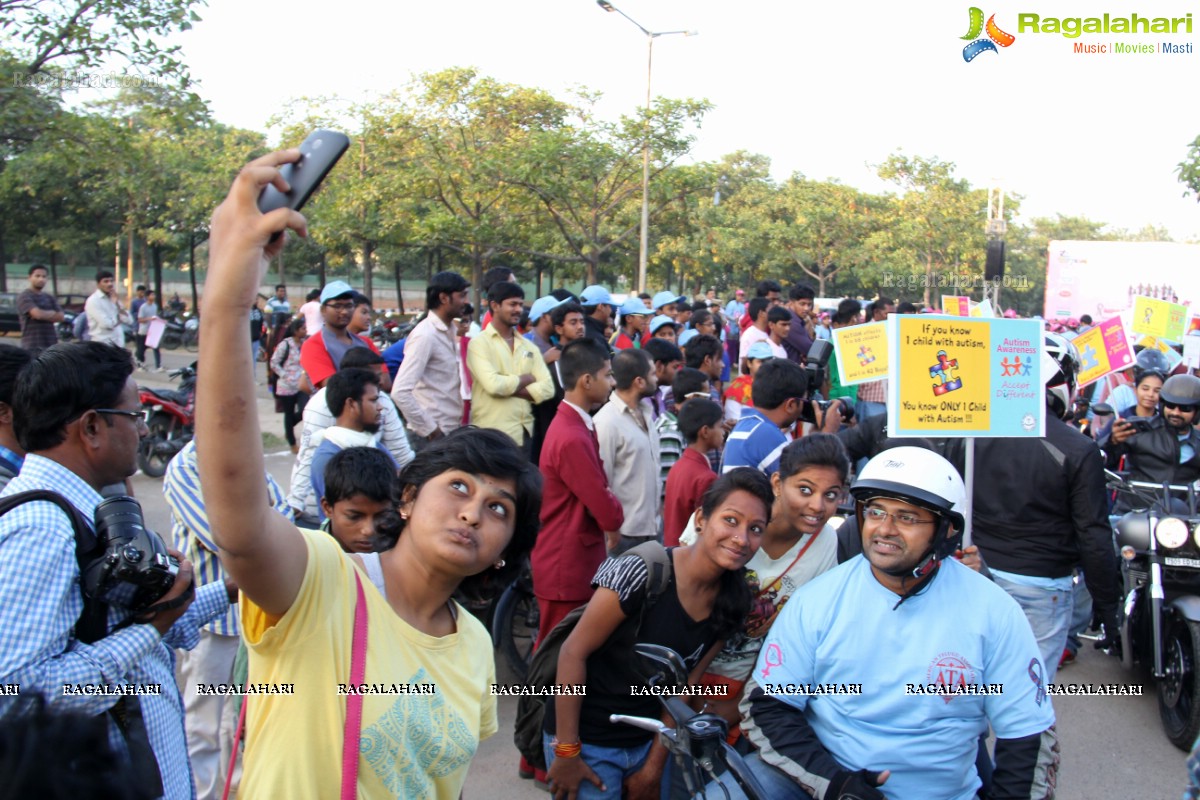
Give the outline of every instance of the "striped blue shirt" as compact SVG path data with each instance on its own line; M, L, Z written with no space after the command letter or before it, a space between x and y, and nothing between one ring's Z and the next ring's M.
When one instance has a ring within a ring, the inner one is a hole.
M174 547L184 553L193 564L198 586L223 582L227 575L218 557L218 548L211 534L203 500L196 457L195 441L192 440L169 462L163 484L164 497L172 513L172 534ZM238 613L236 603L205 627L212 633L229 636L239 636ZM281 488L269 473L265 473L269 503L291 521L292 511Z
M769 477L778 471L782 451L790 441L779 427L755 408L743 408L741 417L726 440L720 473L724 474L738 467L749 467L762 471Z
M75 640L72 630L83 609L73 528L67 515L51 502L39 501L25 504L0 517L0 684L18 684L21 698L42 695L52 709L66 713L101 715L117 702L117 696L83 693L64 695L63 685L158 684L161 694L140 696L140 704L151 746L157 758L166 797L172 800L195 797L185 735L183 703L175 682L173 648L191 649L199 640L199 627L229 609L225 585L217 584L199 589L190 607L163 638L150 624L133 624L88 645ZM22 470L3 492L3 496L46 488L62 494L87 519L92 519L102 496L67 467L32 453L26 457ZM117 753L127 753L121 733L109 718L109 737ZM11 711L19 697L0 697L0 717ZM120 609L110 609L110 632L125 616Z

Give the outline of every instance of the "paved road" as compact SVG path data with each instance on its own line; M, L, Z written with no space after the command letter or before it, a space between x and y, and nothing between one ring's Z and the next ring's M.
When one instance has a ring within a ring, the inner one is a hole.
M1154 684L1143 672L1126 673L1116 660L1085 648L1077 662L1059 673L1059 682L1094 683L1127 683L1144 685L1144 696L1100 698L1060 697L1055 699L1062 756L1057 797L1061 800L1088 800L1092 798L1137 798L1141 800L1172 800L1179 797L1186 782L1184 755L1166 740L1159 723ZM465 797L497 800L544 797L531 783L516 776L516 757L511 738L516 701L503 698L500 704L500 733L481 744L468 778ZM170 530L169 514L161 495L161 480L138 475L133 478L135 493L142 502L149 526L166 533ZM265 430L280 435L280 419L264 386L259 393L260 420ZM289 451L268 454L267 467L286 489L293 460ZM164 366L172 368L191 361L193 354L164 351ZM165 374L138 373L135 378L148 384L168 385ZM499 680L508 678L501 664Z

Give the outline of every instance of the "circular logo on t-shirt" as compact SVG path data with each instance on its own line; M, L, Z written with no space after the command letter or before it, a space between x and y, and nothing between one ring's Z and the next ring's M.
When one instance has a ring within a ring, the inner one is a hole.
M931 664L927 672L927 683L950 690L976 685L976 672L966 659L956 652L945 652L937 656ZM955 695L951 691L941 697L948 704Z

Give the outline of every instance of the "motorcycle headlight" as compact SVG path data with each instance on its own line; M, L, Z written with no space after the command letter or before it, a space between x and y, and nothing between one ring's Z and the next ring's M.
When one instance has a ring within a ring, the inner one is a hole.
M1168 549L1176 549L1183 546L1187 542L1189 535L1187 524L1181 519L1174 517L1169 517L1160 521L1155 529L1155 535L1159 544Z
M1200 548L1200 522L1195 527L1193 531L1193 540L1197 547Z

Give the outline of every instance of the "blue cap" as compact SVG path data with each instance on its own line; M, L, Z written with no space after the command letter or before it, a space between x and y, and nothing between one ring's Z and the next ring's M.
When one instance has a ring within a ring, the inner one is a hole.
M354 290L346 281L336 280L325 285L321 292L319 300L322 305L330 300L346 295L352 294Z
M760 341L755 343L748 348L746 358L763 360L775 357L775 353L767 342Z
M625 300L625 302L620 306L619 311L621 316L634 315L649 316L651 313L642 301L636 297L632 297Z
M536 300L533 304L529 313L529 323L535 323L543 315L566 302L568 300L560 300L552 295L547 295Z
M685 301L685 297L679 296L667 291L663 291L656 294L651 301L652 308L656 311L665 305L674 304Z
M665 315L659 315L652 318L649 325L650 334L652 335L659 329L665 325L669 324L677 327L677 324L672 317Z
M609 292L605 287L598 285L591 285L584 289L580 296L580 305L587 307L593 307L603 304L614 305L613 301Z
M677 341L677 345L681 347L686 345L689 341L699 335L700 335L698 331L694 329L688 329L679 334Z

